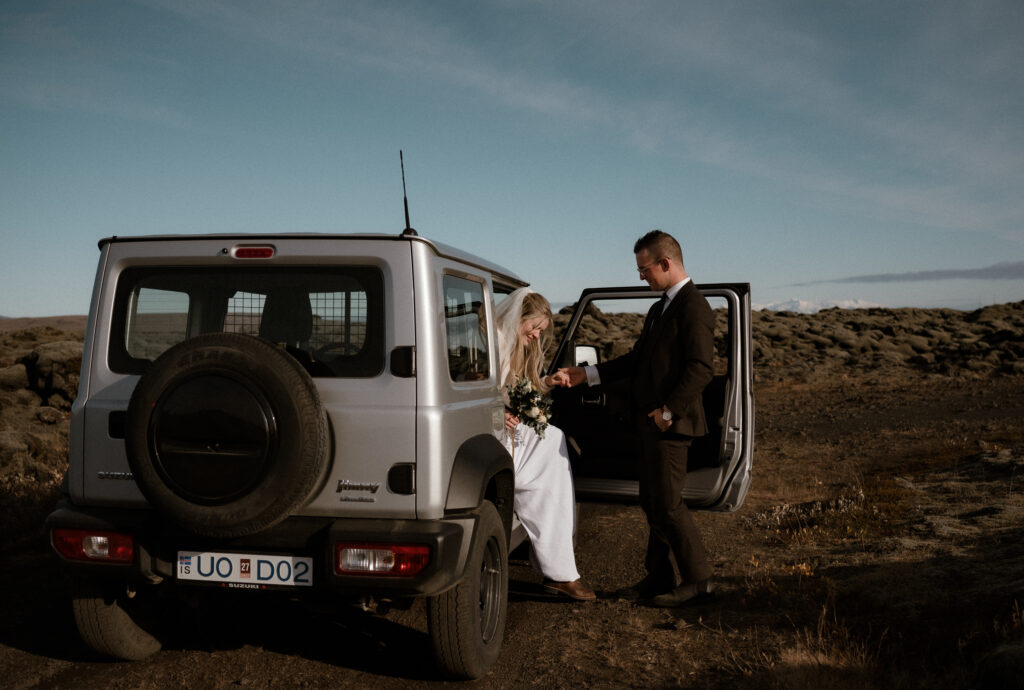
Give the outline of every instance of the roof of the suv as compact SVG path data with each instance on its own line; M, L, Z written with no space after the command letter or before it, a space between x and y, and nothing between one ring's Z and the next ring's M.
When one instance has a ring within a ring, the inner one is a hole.
M416 235L375 234L371 233L355 234L311 233L280 233L278 234L218 234L123 236L115 236L104 238L98 243L101 250L105 244L129 242L208 240L223 239L221 240L270 242L277 239L355 240L368 240L411 241L420 242L430 247L437 255L471 265L487 271L511 287L525 286L529 284L513 272L495 263L451 246Z

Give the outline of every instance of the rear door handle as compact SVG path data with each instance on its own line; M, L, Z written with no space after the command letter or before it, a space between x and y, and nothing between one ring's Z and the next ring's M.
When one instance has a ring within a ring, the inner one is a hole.
M605 394L598 392L588 392L581 395L581 406L586 407L604 407L605 403Z

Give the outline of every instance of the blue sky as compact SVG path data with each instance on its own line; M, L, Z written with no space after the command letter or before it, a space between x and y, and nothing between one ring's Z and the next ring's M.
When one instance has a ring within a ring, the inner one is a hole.
M0 235L0 316L85 314L98 258L96 240L109 235L245 232L399 232L404 226L398 151L404 150L412 225L422 234L508 265L556 303L572 301L587 285L636 283L631 243L650 228L662 228L681 240L688 270L697 282L751 282L755 303L855 300L889 306L973 308L1024 296L1024 2L891 2L343 2L182 0L15 2L0 1Z

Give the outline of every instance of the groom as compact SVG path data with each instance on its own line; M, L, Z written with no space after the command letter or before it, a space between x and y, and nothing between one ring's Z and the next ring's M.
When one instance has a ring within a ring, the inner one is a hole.
M685 272L680 245L671 235L655 229L639 239L634 246L638 274L654 290L665 294L648 312L640 337L630 353L594 366L567 368L572 386L586 381L590 386L623 378L632 379L631 398L640 444L640 498L650 529L645 561L647 576L624 594L642 597L654 606L675 607L712 590L712 571L700 536L682 496L686 475L688 450L694 438L708 433L701 393L712 377L715 317L707 302ZM677 587L673 559L683 580Z

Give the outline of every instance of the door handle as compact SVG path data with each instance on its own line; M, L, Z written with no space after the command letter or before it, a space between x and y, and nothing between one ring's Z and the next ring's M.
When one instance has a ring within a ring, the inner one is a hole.
M581 397L581 406L586 407L604 407L605 403L605 393L590 392L588 393L583 393Z

